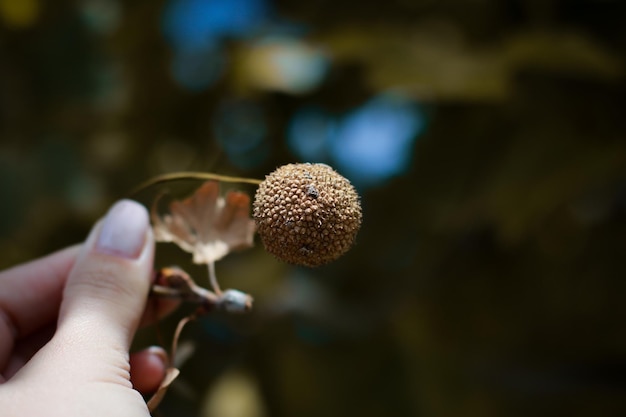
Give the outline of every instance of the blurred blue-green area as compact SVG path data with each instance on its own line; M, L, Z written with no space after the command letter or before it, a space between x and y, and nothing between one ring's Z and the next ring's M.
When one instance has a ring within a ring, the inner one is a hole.
M202 171L260 179L280 165L300 161L328 163L352 181L362 196L364 219L355 247L336 263L312 270L281 264L264 251L259 241L254 249L230 255L216 265L221 284L253 294L256 309L247 316L210 315L190 324L183 334L183 371L162 404L160 416L236 417L343 416L624 416L626 410L626 3L621 0L340 1L238 0L0 0L0 267L8 267L83 240L92 224L118 199L151 176L176 171ZM156 267L178 263L206 284L206 272L175 247L164 244L157 247ZM135 344L169 343L176 321L186 313L185 308L158 326L141 330ZM148 206L161 191L182 197L198 183L183 181L152 188L134 196ZM254 187L239 187L253 195Z

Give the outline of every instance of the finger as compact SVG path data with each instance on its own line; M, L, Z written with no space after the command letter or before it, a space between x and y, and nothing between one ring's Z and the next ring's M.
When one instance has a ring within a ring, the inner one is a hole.
M160 347L154 346L135 353L130 356L130 376L133 387L143 394L149 394L156 391L164 377L167 366L167 353Z
M34 332L24 338L17 340L12 351L7 360L4 369L1 371L4 378L9 379L21 369L32 357L37 351L51 339L54 334L56 327L54 324L50 324Z
M43 326L55 321L61 300L63 288L68 274L74 263L79 250L79 246L73 246L37 260L17 266L0 273L0 370L4 369L10 354L14 347L15 340L29 335Z
M60 359L59 365L66 368L68 375L74 373L75 378L120 377L128 383L128 349L145 306L150 284L154 244L146 209L138 203L128 200L122 200L113 206L102 221L92 230L68 278L60 309L57 333L47 348L55 356ZM70 365L65 364L69 357L72 361Z

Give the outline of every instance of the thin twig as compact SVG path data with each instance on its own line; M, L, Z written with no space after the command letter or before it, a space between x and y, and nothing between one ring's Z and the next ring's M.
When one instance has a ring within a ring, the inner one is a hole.
M255 185L259 185L263 180L242 177L228 176L205 172L192 172L180 172L158 175L142 183L130 192L130 196L134 196L143 190L160 183L179 180L216 180L224 182L241 183L246 183Z
M152 294L160 297L173 298L182 298L181 291L180 289L154 284L153 284L151 288Z
M196 319L196 314L194 313L180 320L176 328L173 338L171 351L170 356L170 361L172 364L174 363L179 339L182 331L186 324Z
M207 263L208 265L209 282L213 289L216 295L219 297L222 293L221 289L217 280L215 269L215 265L214 261L212 261Z

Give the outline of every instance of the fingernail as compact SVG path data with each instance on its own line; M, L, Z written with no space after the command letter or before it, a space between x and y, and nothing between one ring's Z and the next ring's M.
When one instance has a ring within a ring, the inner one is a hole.
M147 351L151 354L155 355L161 361L164 366L167 366L169 361L167 354L163 348L156 346L150 346Z
M96 250L100 252L127 258L134 259L138 258L142 251L146 238L149 222L147 210L143 206L136 202L129 200L121 200L112 207L104 218L101 230L96 245Z

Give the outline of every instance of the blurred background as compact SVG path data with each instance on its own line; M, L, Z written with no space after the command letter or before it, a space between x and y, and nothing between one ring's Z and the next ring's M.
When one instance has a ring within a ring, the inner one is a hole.
M237 417L338 416L626 416L626 116L626 3L622 0L396 0L385 1L195 0L0 0L0 268L31 259L84 239L91 225L112 203L152 176L175 171L205 171L260 179L280 165L296 161L327 162L352 181L362 196L364 223L354 248L336 263L314 270L281 264L257 245L254 249L231 255L216 265L221 284L254 294L255 310L246 316L209 315L189 325L183 334L181 374L161 406L160 416ZM172 244L158 244L156 266L179 264L205 284L206 272ZM169 341L177 320L186 313L185 308L158 326L140 331L136 346ZM183 197L198 183L184 180L150 189L134 196L148 206L160 191Z

